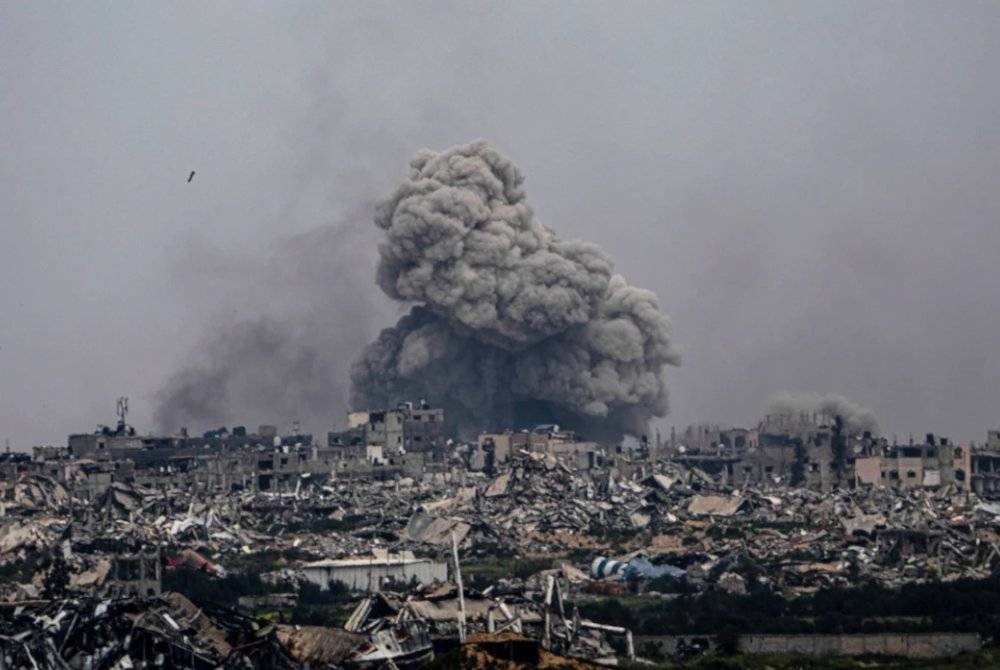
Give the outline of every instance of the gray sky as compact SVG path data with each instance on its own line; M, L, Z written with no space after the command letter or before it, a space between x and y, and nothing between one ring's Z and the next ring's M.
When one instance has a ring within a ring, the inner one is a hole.
M940 432L967 441L1000 424L1000 87L1000 4L971 2L899 3L263 3L234 3L0 3L0 437L23 449L113 420L115 397L130 395L133 421L142 431L151 425L157 393L219 325L252 316L330 312L350 281L323 288L273 276L276 250L318 228L366 219L372 202L392 191L414 151L488 137L526 172L529 203L561 236L599 242L631 283L657 292L686 358L671 377L672 414L662 425L702 420L749 424L774 390L840 392L875 410L888 433ZM366 312L358 315L356 294L343 315L371 334L399 313L372 283L361 282ZM329 256L368 273L375 257L374 231L363 228ZM342 399L331 399L330 424L340 420ZM297 418L245 416L247 424Z

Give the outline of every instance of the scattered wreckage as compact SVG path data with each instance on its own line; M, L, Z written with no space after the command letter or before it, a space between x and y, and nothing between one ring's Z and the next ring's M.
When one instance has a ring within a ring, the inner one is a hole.
M299 668L287 654L273 627L262 627L252 619L224 610L206 612L180 594L171 593L152 599L133 598L102 600L91 598L21 602L0 607L0 651L4 668L28 668L49 670L113 668L117 670L145 667L188 668Z
M934 490L844 489L826 493L783 487L738 489L694 467L621 458L604 468L576 469L552 456L523 451L491 476L457 466L418 478L372 481L312 477L292 493L155 489L114 482L96 500L85 500L53 479L31 474L9 489L0 509L0 566L8 577L0 585L0 645L4 667L59 668L201 667L371 667L417 665L450 645L505 636L536 642L546 653L607 663L633 655L630 632L607 622L588 622L564 605L566 591L616 593L626 588L655 589L666 580L684 580L689 588L744 593L753 585L800 594L865 578L893 587L907 582L988 577L1000 567L1000 506L947 486ZM289 600L303 583L323 584L343 567L360 572L350 586L366 592L343 628L274 625L224 608L198 607L177 593L161 593L164 571L191 570L219 579L255 564L272 566L260 576L289 585ZM521 557L552 557L551 568L525 578L506 577L487 589L463 589L457 564L493 558L499 551ZM396 593L411 577L417 582Z

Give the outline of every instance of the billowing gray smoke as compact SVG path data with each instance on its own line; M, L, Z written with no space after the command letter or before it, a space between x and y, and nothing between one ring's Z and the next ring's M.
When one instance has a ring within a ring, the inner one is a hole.
M873 434L879 434L879 426L877 418L873 411L861 406L847 398L837 394L830 394L782 392L771 396L768 401L768 414L824 414L831 417L840 416L848 430L853 433L869 431Z
M410 177L378 208L375 223L386 234L379 246L378 285L393 299L418 304L393 327L384 330L355 363L352 372L352 404L356 407L380 407L423 396L444 406L456 427L464 433L555 420L595 437L612 438L643 433L649 420L668 412L664 366L680 364L672 343L670 325L652 292L630 286L613 271L613 263L597 245L562 240L536 219L525 198L521 171L487 142L480 141L436 153L424 149L411 163Z

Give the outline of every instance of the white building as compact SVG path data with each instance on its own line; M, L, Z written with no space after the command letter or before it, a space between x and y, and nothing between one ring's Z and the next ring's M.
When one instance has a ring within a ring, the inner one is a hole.
M346 559L316 561L302 566L301 571L308 580L326 590L331 581L340 581L353 590L376 591L384 581L389 579L401 582L409 582L414 578L421 584L429 584L435 581L444 582L447 578L447 567L445 563L426 558L415 558L412 552L406 551L396 555L376 550L372 556L355 557Z

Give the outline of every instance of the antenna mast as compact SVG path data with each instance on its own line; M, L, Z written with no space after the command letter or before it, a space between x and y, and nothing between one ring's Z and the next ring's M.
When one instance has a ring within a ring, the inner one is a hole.
M118 427L120 432L124 432L127 427L128 398L124 396L117 399L116 413L118 417Z

